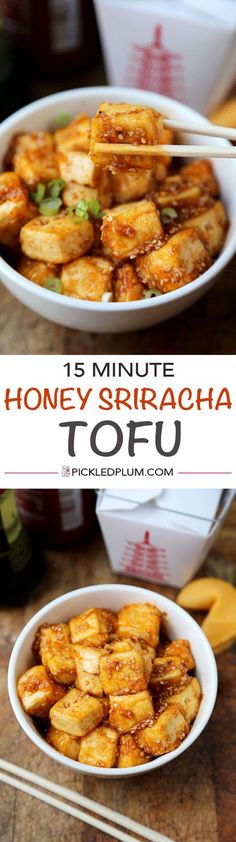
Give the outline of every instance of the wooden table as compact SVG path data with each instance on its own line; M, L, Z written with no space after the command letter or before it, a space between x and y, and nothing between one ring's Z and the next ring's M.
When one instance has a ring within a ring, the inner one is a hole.
M233 648L217 657L219 672L219 693L214 713L205 731L193 746L176 760L154 773L143 775L128 782L101 780L77 775L50 760L33 745L21 730L12 713L8 699L6 684L7 665L12 646L21 628L40 607L55 596L76 587L105 582L117 582L130 583L130 579L115 576L111 573L103 543L97 530L77 550L68 552L51 551L46 553L47 566L43 580L26 607L0 611L0 637L2 673L0 732L0 753L4 758L30 769L123 812L172 838L176 842L235 842L236 834L234 822L236 774L235 718L236 700L235 670L236 650ZM0 837L3 842L93 842L109 842L109 837L86 827L79 822L4 785L1 789L2 803L0 814ZM206 575L222 575L231 581L236 580L236 502L232 508L218 536L204 569ZM176 592L172 589L159 587L158 590L173 598Z

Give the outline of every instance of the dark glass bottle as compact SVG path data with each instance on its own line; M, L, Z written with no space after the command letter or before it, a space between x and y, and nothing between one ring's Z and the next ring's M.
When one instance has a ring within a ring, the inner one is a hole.
M23 522L31 536L35 535L44 545L61 548L73 545L79 545L80 541L92 530L96 522L95 505L96 500L94 491L89 489L21 489L16 492L18 508Z
M42 558L40 553L34 547L21 519L17 505L15 493L13 490L0 490L0 563L1 567L0 590L0 603L6 603L15 604L24 602L40 580L42 572Z

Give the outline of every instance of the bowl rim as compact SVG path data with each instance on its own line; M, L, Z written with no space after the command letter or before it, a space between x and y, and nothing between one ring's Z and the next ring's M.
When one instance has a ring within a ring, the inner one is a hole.
M177 301L182 298L191 297L191 292L207 285L226 266L233 256L236 248L236 230L229 239L225 248L211 265L209 269L193 281L178 289L157 297L130 302L94 302L75 298L51 292L26 278L10 265L4 258L0 255L0 268L2 274L27 293L31 291L35 297L49 302L49 308L53 302L61 309L72 309L76 311L85 311L91 314L98 311L105 316L109 313L137 312L151 308L164 307L171 301ZM18 110L4 120L0 126L0 138L4 137L5 131L14 126L15 122L19 117L23 119L29 115L39 112L44 105L54 105L66 96L73 101L77 96L88 96L88 100L97 95L107 98L108 90L125 98L132 96L136 101L140 97L144 100L144 104L148 103L150 97L158 100L164 113L168 114L172 103L181 110L195 122L209 124L207 118L194 109L176 100L149 91L119 86L93 86L70 89L40 98ZM230 146L229 141L216 137L215 142L220 146ZM236 177L236 161L231 160L230 164L234 168Z
M75 589L55 598L36 612L22 629L14 644L8 665L8 691L11 705L16 718L23 730L35 745L53 759L74 770L83 774L114 778L119 778L144 774L158 768L176 758L191 746L203 731L212 713L216 699L218 684L217 666L212 649L203 631L190 614L172 600L163 595L135 585L120 585L116 583L89 586ZM208 667L210 679L210 692L204 715L200 716L199 721L196 726L194 735L192 729L177 749L160 756L143 765L134 766L120 769L116 767L110 768L89 766L62 755L49 745L44 738L32 729L30 717L24 712L18 697L15 684L16 680L16 669L18 657L25 640L28 634L40 620L45 619L45 614L53 608L62 605L77 595L110 592L114 592L115 589L127 596L132 590L132 598L142 592L144 601L151 601L152 594L160 600L160 607L168 611L169 606L180 616L187 616L190 623L198 634L208 659Z

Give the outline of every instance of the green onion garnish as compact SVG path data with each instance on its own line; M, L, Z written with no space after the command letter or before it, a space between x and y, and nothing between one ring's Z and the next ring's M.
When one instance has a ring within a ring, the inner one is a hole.
M47 216L52 216L56 214L61 206L62 202L60 198L47 197L49 198L44 198L41 202L39 206L39 211L42 215Z
M161 220L163 224L167 224L172 220L176 219L178 216L178 215L175 209L171 207L167 207L162 209L160 215L161 216Z
M62 189L63 189L66 183L63 179L57 178L58 179L51 180L47 185L47 191L50 196L54 198L58 198Z
M32 200L35 204L39 205L44 197L46 189L46 187L44 184L40 183L37 186L36 191L32 192L30 195Z
M148 299L153 297L158 297L163 294L160 291L152 289L149 290L145 291L144 292L144 298Z
M100 203L96 199L88 201L82 198L76 205L68 208L68 212L71 217L76 221L82 220L84 221L88 221L89 217L96 218L102 218L103 214Z
M71 122L72 118L70 114L66 112L62 112L57 114L54 119L54 124L57 129L65 127Z
M44 288L57 293L61 293L62 291L62 284L61 279L55 276L50 276L44 284Z

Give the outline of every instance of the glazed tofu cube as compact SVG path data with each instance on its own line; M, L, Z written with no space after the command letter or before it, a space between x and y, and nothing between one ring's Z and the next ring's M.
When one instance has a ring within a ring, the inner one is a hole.
M20 234L20 240L23 253L28 257L46 262L60 264L75 260L91 248L94 238L93 227L90 221L79 220L77 224L66 212L62 212L52 217L39 216L22 227Z
M54 140L56 151L63 151L75 148L88 152L89 148L91 124L91 118L86 113L82 113L77 116L68 125L61 129L58 129L54 134Z
M43 718L47 716L51 707L61 699L65 695L65 691L63 687L55 683L53 679L47 672L44 666L40 665L28 669L19 679L17 685L17 690L22 706L26 713L35 716L39 718Z
M153 666L153 659L150 653L142 651L142 656L144 664L144 668L145 676L147 683L148 684L150 680L152 672Z
M178 747L189 732L189 725L179 705L173 703L168 706L160 715L152 725L139 731L136 736L137 743L139 747L149 754L158 756L174 750Z
M75 643L75 657L77 674L76 685L82 692L90 694L97 697L103 697L103 691L100 678L100 662L103 651L86 646L81 646Z
M48 280L53 276L58 276L58 268L55 264L49 263L45 263L39 260L32 260L29 258L22 256L19 261L17 265L17 271L25 277L38 285L43 287Z
M79 150L72 149L66 152L59 152L58 157L59 169L61 178L68 182L76 182L79 184L92 187L96 187L100 174L100 169L95 166L88 154Z
M147 762L150 758L146 755L144 751L138 747L132 734L128 733L127 734L121 735L119 743L119 752L117 766L119 768L127 768L133 766L142 765Z
M205 243L207 249L212 257L216 257L222 249L225 239L228 227L228 222L225 209L222 203L219 201L214 203L214 205L196 216L191 216L183 225L184 228L190 228L195 227Z
M42 662L43 664L51 674L56 682L65 685L71 685L75 682L76 676L76 671L75 656L72 644L63 642L57 642L59 641L42 646L41 654Z
M111 186L113 197L116 203L123 203L128 201L132 201L140 199L144 197L146 193L152 189L153 185L153 172L150 170L142 170L138 171L134 171L119 173L115 173L111 175Z
M168 657L176 656L180 658L182 663L184 663L187 671L191 670L195 668L195 661L193 655L191 651L190 645L188 640L176 640L172 641L164 646L164 655Z
M82 738L79 753L79 762L93 766L100 767L110 768L115 765L118 748L118 734L111 728L105 725L96 728L92 733Z
M29 199L28 193L23 183L16 173L12 172L5 172L0 174L0 243L8 247L13 247L18 244L20 230L22 226L34 217L37 213L35 206Z
M187 670L184 662L182 662L180 657L172 655L172 656L157 657L154 661L150 681L151 685L157 686L165 684L179 683L179 682Z
M16 135L12 144L12 159L13 167L17 175L21 177L31 191L36 187L38 183L46 183L54 179L58 178L59 174L57 159L54 148L53 136L46 132L24 133Z
M132 651L116 653L101 657L101 670L100 674L102 687L105 693L109 695L113 694L118 695L136 693L147 688L147 684L143 659L141 653L135 650Z
M159 209L162 210L167 207L171 207L177 210L183 208L196 205L198 207L199 200L201 195L201 191L199 186L195 185L189 188L180 181L178 183L178 176L176 176L169 180L167 185L168 178L163 184L160 190L155 195L155 200Z
M157 250L153 250L147 255L140 257L136 260L136 268L138 275L149 288L159 290L163 293L173 291L194 280L210 267L212 261L209 253L204 245L192 223L191 228L181 230L176 234L170 237L166 243Z
M161 617L161 613L157 607L148 603L136 604L125 605L120 611L118 615L118 633L120 637L125 638L129 637L136 638L144 643L154 647L158 645L159 641L159 636Z
M186 683L175 692L168 696L166 696L165 700L170 706L174 703L180 705L186 719L190 723L196 718L198 711L201 702L202 696L201 688L196 678L189 678Z
M54 728L77 737L81 737L87 734L95 728L103 718L103 709L102 705L98 699L82 693L76 688L70 690L66 693L65 697L51 707L50 714L50 720Z
M112 300L113 296L112 289L112 284L113 266L111 261L100 257L92 256L87 256L69 263L62 269L61 278L64 294L80 299L94 301L102 301L104 295Z
M33 645L33 651L38 653L42 656L43 649L56 642L68 644L70 641L70 636L69 625L66 623L59 623L57 624L45 624L39 627L36 633Z
M214 197L219 195L219 187L210 161L206 160L195 160L183 166L180 170L181 177L189 186L198 185L202 191Z
M98 112L92 121L91 132L90 151L92 159L95 163L107 168L114 172L121 170L125 171L135 167L143 169L153 169L153 158L147 155L140 156L136 155L124 155L120 156L112 155L107 152L98 153L94 145L101 142L106 143L130 143L134 145L155 144L160 143L163 132L163 122L162 118L154 109L125 103L116 104L104 102L99 106Z
M77 761L79 752L80 744L80 738L73 737L73 736L65 732L57 730L50 724L46 737L48 743L54 748L62 754L72 759Z
M166 178L168 170L172 163L172 157L167 155L163 156L165 157L161 156L157 157L156 162L154 173L156 181L161 182ZM172 130L168 129L163 129L161 141L162 144L169 145L174 143L174 134Z
M110 695L110 724L120 733L124 733L133 731L140 727L151 723L154 718L154 710L150 693L147 690L131 695Z
M95 647L101 647L107 642L109 637L113 630L113 615L104 609L98 609L90 608L83 613L71 619L69 623L71 638L73 643L88 643L88 645Z
M89 202L94 200L99 202L102 209L109 208L112 202L112 195L109 174L105 173L103 177L99 180L97 187L91 187L79 184L74 181L69 182L64 189L62 193L62 203L68 207L73 207L82 200Z
M148 200L142 200L138 202L134 202L117 206L105 212L102 222L101 236L102 242L106 249L108 255L119 260L125 260L129 257L133 259L136 255L144 253L162 242L164 234L159 215L154 203Z
M134 266L130 263L124 263L122 266L117 268L115 272L114 287L114 300L118 302L125 302L143 299L143 285L136 274Z

